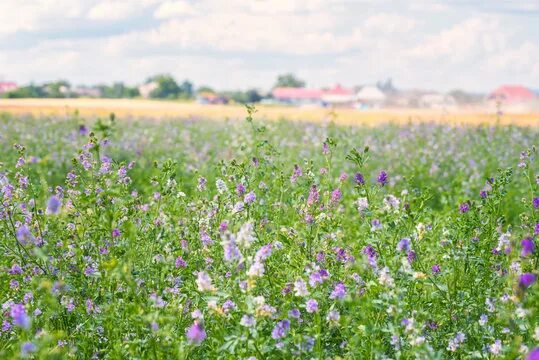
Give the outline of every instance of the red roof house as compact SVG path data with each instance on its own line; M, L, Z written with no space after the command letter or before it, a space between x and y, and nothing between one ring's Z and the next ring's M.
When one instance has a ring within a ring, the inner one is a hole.
M321 96L323 95L323 91L318 89L299 88L287 87L278 87L273 89L272 94L275 99L283 101L292 101L290 102L299 101L311 100L313 101L320 100Z
M503 85L498 88L491 93L487 99L499 101L510 104L512 103L525 102L534 100L537 96L531 90L525 87L517 85Z
M14 82L0 82L0 94L3 93L18 89L17 88L17 84Z

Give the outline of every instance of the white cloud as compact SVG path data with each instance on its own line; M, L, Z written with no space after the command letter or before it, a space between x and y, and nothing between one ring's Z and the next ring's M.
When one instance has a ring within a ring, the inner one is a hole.
M154 15L157 19L166 19L176 17L196 14L197 12L193 6L186 1L178 0L176 1L166 1L158 6L160 7L155 10Z

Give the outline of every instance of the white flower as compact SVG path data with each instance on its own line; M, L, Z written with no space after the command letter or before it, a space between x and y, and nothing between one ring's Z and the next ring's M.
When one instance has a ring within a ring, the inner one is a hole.
M256 239L254 235L255 235L253 230L254 226L252 222L247 222L241 226L236 236L236 243L241 247L245 248L249 248L251 245Z
M198 272L197 277L196 283L199 291L215 291L215 287L212 284L212 280L209 275L205 272Z
M226 183L221 179L217 179L216 182L216 186L219 193L219 194L223 194L229 191L228 190Z
M380 284L386 286L390 287L394 287L394 282L393 278L392 278L388 267L384 267L380 272L379 279Z
M489 345L489 349L490 353L496 356L500 354L502 350L502 344L501 340L497 339L493 344Z
M363 197L361 198L359 198L356 202L357 208L360 213L362 213L368 209L369 205L367 198Z
M250 267L248 271L247 270L247 275L250 277L260 277L264 275L265 270L264 265L260 262L254 262Z
M400 200L393 195L389 195L384 198L384 210L389 211L398 209L398 208L400 204Z
M296 296L303 297L309 295L309 291L308 291L306 283L302 280L297 280L294 284L294 291Z

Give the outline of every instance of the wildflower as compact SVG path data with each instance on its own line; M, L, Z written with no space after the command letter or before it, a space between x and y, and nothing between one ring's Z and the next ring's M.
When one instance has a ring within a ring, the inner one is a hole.
M338 323L340 319L340 315L339 311L335 310L330 310L327 315L326 317L327 321L334 325Z
M291 318L298 319L300 318L301 314L300 310L295 308L289 311L288 314Z
M256 321L254 317L250 315L243 315L240 321L240 325L244 326L245 327L253 327L256 323Z
M15 304L11 306L10 315L12 319L15 326L21 327L27 329L30 327L30 319L27 314L25 308L23 304Z
M539 360L539 347L538 347L529 352L529 353L526 359L527 360Z
M467 213L470 209L470 207L468 203L466 202L460 204L459 209L460 213Z
M405 251L409 251L411 242L409 238L402 238L397 244L396 250L400 252Z
M436 264L434 265L433 265L431 269L433 274L439 274L441 272L441 268L440 265Z
M204 191L206 187L207 181L204 177L199 177L198 179L197 190L200 192Z
M417 257L417 255L415 251L414 250L410 250L407 254L407 259L409 264L412 264L415 260Z
M306 311L309 313L314 313L318 311L318 302L314 299L308 299L306 303Z
M256 200L256 196L254 192L252 191L247 194L246 194L244 198L244 202L247 204L251 204L252 203Z
M331 201L334 203L336 203L340 201L342 197L342 193L340 189L338 188L334 190L333 190L331 194Z
M534 197L532 201L533 208L538 209L539 209L539 197Z
M520 274L519 282L519 286L524 289L528 288L533 285L533 284L536 280L536 275L531 273L525 273L521 275Z
M121 236L121 231L117 228L116 228L112 230L112 234L111 232L113 238L117 238Z
M294 170L293 174L290 179L291 182L294 183L298 180L296 179L300 177L303 175L301 168L300 169L299 165L295 164L294 166Z
M379 174L377 178L377 182L382 186L386 185L388 182L388 176L387 174L383 169Z
M380 284L389 287L393 287L395 286L393 278L392 278L388 267L384 267L380 272L379 279Z
M489 345L489 352L494 355L496 356L500 355L503 346L501 340L497 339L493 344Z
M359 172L354 175L354 182L359 186L363 185L365 184L365 180L363 175Z
M466 338L465 334L461 332L458 332L454 338L450 340L447 349L448 351L455 352L460 346L460 344L464 342Z
M224 253L224 260L227 262L238 261L242 261L243 257L235 241L235 237L232 235L228 234L228 236L223 236L222 247L223 245Z
M246 190L244 185L240 183L236 186L236 191L238 195L242 195L244 194Z
M330 295L330 299L343 299L346 295L346 287L343 283L339 283L337 284L336 284L333 290Z
M199 291L206 292L211 292L216 290L214 286L212 284L212 280L206 272L202 271L197 273L197 278L196 283Z
M206 336L206 334L205 330L203 326L200 322L196 321L186 330L186 335L190 342L197 345L201 343L205 340Z
M30 356L30 354L36 351L36 346L31 342L26 342L22 344L21 349L21 353L22 357L26 357Z
M482 314L480 317L479 321L478 322L480 326L485 326L487 324L488 320L488 316L486 314Z
M216 187L218 191L221 195L228 192L228 188L225 182L221 179L217 179L216 182Z
M309 195L308 198L307 203L309 206L314 204L314 203L318 202L319 198L319 194L316 185L312 185L310 189Z
M309 293L308 289L307 291L307 286L305 282L304 281L300 279L301 280L297 280L294 284L294 291L296 296L301 297L307 296Z
M278 322L273 329L271 335L273 339L279 339L287 335L288 330L290 327L290 322L287 318L283 320Z
M522 250L521 251L521 256L524 257L531 255L534 251L535 245L532 239L532 238L529 237L522 240L521 243Z
M184 259L180 256L178 256L175 261L175 264L176 268L181 268L179 267L185 268L187 265Z
M16 231L16 237L19 242L23 245L25 245L29 243L34 241L34 237L27 226L24 223L23 225L19 226Z
M368 208L369 206L368 199L364 197L360 198L356 201L357 208L360 213L364 213Z

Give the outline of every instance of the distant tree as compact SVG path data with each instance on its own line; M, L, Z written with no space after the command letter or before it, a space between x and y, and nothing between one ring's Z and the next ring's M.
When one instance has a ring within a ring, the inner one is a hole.
M60 80L54 82L46 83L44 86L45 93L46 97L55 98L61 98L68 97L70 94L70 83L64 80Z
M261 99L262 101L262 97L256 89L250 89L245 92L245 97L246 103L255 103L260 102Z
M8 98L38 98L45 97L45 92L43 87L30 84L31 85L21 87L3 94L3 97Z
M278 76L277 81L274 87L291 87L300 88L305 86L305 81L301 80L291 73L286 73L288 74L283 74Z
M147 81L147 83L151 82L155 82L157 84L157 88L150 93L150 98L173 99L182 98L184 99L192 97L193 91L193 84L186 80L180 85L178 85L174 78L170 75L166 74L161 74L150 78Z
M193 84L187 80L185 80L180 86L180 97L185 98L191 98L193 95Z
M200 87L196 90L198 94L199 93L207 92L211 93L215 93L214 89L208 86L202 86Z
M107 98L132 98L140 95L138 89L135 87L131 87L127 86L122 82L117 82L111 85L113 86L105 85L100 85L96 87L102 92L102 97Z
M377 87L382 91L385 93L393 93L397 91L397 90L394 86L391 78L389 78L384 81L378 81L377 83Z

